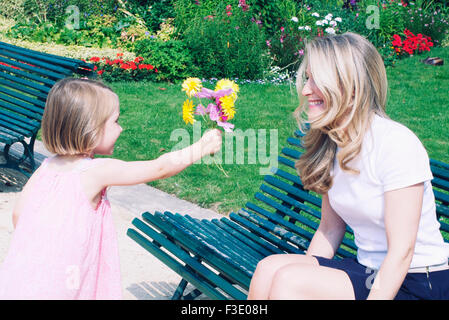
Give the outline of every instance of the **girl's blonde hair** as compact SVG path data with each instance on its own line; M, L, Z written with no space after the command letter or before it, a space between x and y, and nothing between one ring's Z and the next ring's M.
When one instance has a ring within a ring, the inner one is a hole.
M371 123L372 115L377 114L386 118L385 108L387 97L387 79L383 60L373 45L362 36L352 33L347 33L340 35L333 35L317 38L306 44L306 53L298 71L296 84L301 104L295 112L301 130L306 133L302 140L305 151L295 165L305 188L324 195L332 186L332 179L331 174L338 146L340 149L337 159L343 171L358 174L358 170L349 167L348 163L360 153L364 136ZM305 82L305 75L308 65L317 88L322 92L326 109L319 117L310 121L306 117L308 107L307 98L301 95Z
M45 147L51 152L60 155L71 155L90 154L95 148L100 141L106 121L112 114L115 106L119 103L117 95L107 86L100 82L87 79L66 78L55 83L48 95L42 121L42 137Z

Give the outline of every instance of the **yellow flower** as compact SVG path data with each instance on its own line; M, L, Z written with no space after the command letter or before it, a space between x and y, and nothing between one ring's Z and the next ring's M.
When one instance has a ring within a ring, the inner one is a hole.
M227 115L227 120L231 120L234 116L235 115L234 100L232 97L233 96L224 96L219 99L221 103L222 109L225 115L226 117Z
M187 95L189 98L193 96L198 92L201 90L202 86L201 80L197 78L188 78L183 82L182 87L182 91L185 91Z
M232 89L233 91L233 93L231 95L234 100L234 102L237 98L237 94L239 91L239 87L235 82L228 79L222 79L218 81L216 85L215 90L216 91L224 89Z
M184 102L183 107L183 119L187 125L189 123L193 125L194 121L195 123L194 114L194 108L193 101L192 101L188 99Z

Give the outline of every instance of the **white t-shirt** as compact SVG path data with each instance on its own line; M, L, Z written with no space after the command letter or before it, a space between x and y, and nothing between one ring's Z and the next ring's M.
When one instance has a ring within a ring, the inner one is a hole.
M379 269L387 253L387 242L384 221L384 193L393 190L424 182L423 205L416 242L414 255L410 267L421 267L431 265L440 264L448 260L449 252L449 246L444 241L439 230L440 225L436 217L435 199L430 181L433 177L430 168L429 159L426 151L422 144L415 134L406 127L392 120L375 115L370 128L364 138L361 153L347 165L352 168L360 169L360 175L355 175L342 171L336 159L334 163L333 174L333 184L328 193L330 205L354 232L355 242L358 248L357 257L360 264L373 269Z

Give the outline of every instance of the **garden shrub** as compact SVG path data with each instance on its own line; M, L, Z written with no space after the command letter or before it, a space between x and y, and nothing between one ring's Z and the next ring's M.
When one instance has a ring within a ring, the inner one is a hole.
M262 78L264 72L267 68L269 62L267 48L265 42L265 35L260 25L255 22L248 11L243 11L240 7L228 5L227 7L219 7L214 15L210 13L206 16L197 16L186 29L183 34L183 38L192 55L194 63L198 67L198 72L197 76L207 78L218 78L222 77L235 78L240 78L252 80Z
M405 28L406 28L416 34L422 34L428 36L439 46L449 31L449 19L448 15L449 9L446 7L440 7L436 5L430 5L427 10L423 10L422 7L410 6L407 9L408 18L405 21Z
M175 16L175 25L179 33L181 33L187 28L191 25L191 23L197 19L200 19L206 16L210 15L214 15L218 7L222 7L227 4L225 1L215 0L200 0L196 1L192 0L174 0L173 4Z
M145 24L149 31L154 34L158 31L161 24L167 19L174 18L175 14L173 6L173 0L128 0L126 3L127 10L140 17L145 21Z
M140 41L136 42L134 52L139 56L143 57L146 61L150 61L158 68L157 79L160 80L165 80L174 81L185 78L192 75L196 72L194 61L190 52L182 40L172 40L164 41L157 39L145 39Z

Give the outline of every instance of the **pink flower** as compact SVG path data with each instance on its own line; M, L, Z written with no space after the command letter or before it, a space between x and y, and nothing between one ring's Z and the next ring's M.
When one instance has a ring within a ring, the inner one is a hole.
M227 5L226 8L226 13L229 17L230 16L232 15L231 8L232 10L232 6L231 5Z
M229 95L234 91L231 89L224 89L216 91L203 87L200 92L198 92L195 96L199 98L214 99L220 98L227 95Z
M199 104L196 109L195 112L195 114L201 115L205 115L206 114L206 110L203 105Z
M244 12L249 10L249 5L247 5L245 0L239 0L239 4L238 6L242 8L242 12L243 10Z
M218 107L214 104L209 104L207 109L205 110L208 111L209 111L209 116L212 121L218 121L219 119L219 111Z
M228 132L232 132L233 131L232 129L234 128L234 124L233 124L226 122L217 121L218 126L222 127L224 130L224 131Z
M283 43L285 38L286 38L286 35L282 35L280 38L280 42Z

